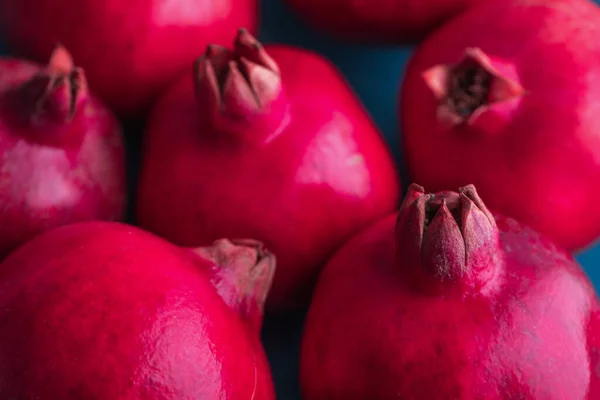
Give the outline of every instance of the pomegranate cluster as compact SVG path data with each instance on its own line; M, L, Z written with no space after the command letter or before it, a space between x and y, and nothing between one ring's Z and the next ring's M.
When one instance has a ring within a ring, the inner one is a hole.
M600 306L597 291L572 253L590 247L600 236L600 100L600 7L590 0L278 0L308 25L342 40L383 45L417 44L403 75L391 121L399 117L402 166L397 163L385 138L338 65L316 51L284 42L262 44L255 32L284 33L270 28L271 0L264 18L258 0L0 0L0 37L12 55L0 57L0 400L267 400L299 398L306 400L600 400ZM363 76L368 85L386 79L368 69Z

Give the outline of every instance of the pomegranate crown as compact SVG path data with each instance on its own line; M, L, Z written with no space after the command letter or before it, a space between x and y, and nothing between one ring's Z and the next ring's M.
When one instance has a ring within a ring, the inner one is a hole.
M194 67L194 73L197 84L208 84L217 103L223 108L230 108L240 104L246 107L246 112L260 112L267 108L278 96L281 89L281 81L279 67L264 49L263 45L244 29L240 29L234 43L233 49L215 45L209 45L204 55L197 60Z
M216 45L209 45L204 55L199 58L194 65L195 86L197 99L204 108L201 116L209 118L211 124L219 130L229 132L255 141L266 142L276 134L287 120L287 101L284 94L279 67L260 42L244 29L240 29L235 39L232 49ZM256 132L249 136L249 131Z
M28 105L28 109L34 111L30 115L33 123L40 123L44 121L51 121L55 123L62 124L70 122L81 105L87 97L87 83L83 69L74 65L71 55L65 48L59 45L55 49L51 56L47 67L22 85L18 90L20 95Z
M428 282L427 286L431 288L453 286L464 292L468 289L478 289L487 283L494 274L499 236L495 220L478 195L474 185L470 185L460 188L458 192L446 191L433 194L426 194L423 187L412 183L400 208L396 229L398 259L402 265L418 265L410 271Z
M458 62L454 64L438 64L424 71L422 75L425 82L439 103L437 110L438 118L451 124L472 123L488 109L498 103L502 103L522 97L526 92L517 80L513 70L500 60L491 58L478 48L467 48Z
M261 242L250 239L239 239L233 240L221 239L214 242L212 246L193 249L194 253L205 259L210 260L213 266L211 277L213 285L221 297L229 307L235 310L251 327L257 331L261 329L264 310L264 305L274 277L276 262L275 256L267 250Z

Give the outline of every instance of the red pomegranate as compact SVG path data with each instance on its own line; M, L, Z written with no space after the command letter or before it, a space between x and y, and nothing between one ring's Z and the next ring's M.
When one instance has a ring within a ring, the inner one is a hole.
M475 399L498 400L512 399L533 400L594 400L600 398L600 311L596 293L582 270L569 254L542 236L513 219L490 213L471 184L454 192L424 193L423 188L412 184L398 215L389 216L351 240L339 251L325 268L318 283L306 323L302 346L301 377L305 400L401 399L410 400L468 400Z
M23 60L11 58L0 58L0 259L30 238L53 227L86 220L117 220L123 217L125 202L125 157L121 129L115 117L88 89L83 69L73 65L70 54L60 46L54 52L46 67Z
M263 242L278 257L278 269L267 305L276 312L305 305L313 282L320 268L337 248L355 232L395 209L399 196L399 180L390 152L372 121L333 65L313 52L285 46L263 46L245 31L240 30L232 50L211 45L196 64L194 77L186 76L176 83L157 104L148 122L137 200L137 222L143 227L178 244L189 246L207 244L220 237L252 237Z
M226 43L241 25L252 31L257 30L258 0L11 0L0 0L0 32L2 39L13 53L43 61L57 42L64 44L85 69L92 88L99 96L122 116L138 116L165 87L186 68L209 43Z
M600 34L600 7L588 0L508 0L486 2L450 22L425 41L409 63L403 85L401 103L402 137L407 165L412 178L434 191L438 191L473 183L492 209L520 220L569 250L582 249L600 236L600 209L595 205L600 193L600 121L596 108L600 98L600 43L596 39Z
M304 20L311 25L338 38L363 42L394 43L404 43L420 40L444 23L475 4L484 0L329 0L325 1L315 0L286 0L287 4Z
M258 338L262 315L262 306L274 272L275 260L258 242L219 240L211 247L192 250L179 248L137 228L117 223L103 222L87 222L59 228L37 237L17 250L0 265L0 395L1 399L192 400L275 400L268 364Z

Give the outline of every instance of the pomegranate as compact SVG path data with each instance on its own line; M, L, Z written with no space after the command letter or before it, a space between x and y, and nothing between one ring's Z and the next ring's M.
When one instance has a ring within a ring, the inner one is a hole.
M123 217L125 201L125 158L121 129L113 114L88 91L84 71L74 66L70 55L63 47L58 47L45 67L23 60L8 58L0 58L0 258L36 234L57 226L83 220L115 220Z
M595 292L583 271L569 253L531 229L511 218L490 213L472 185L453 191L425 194L422 187L412 184L398 214L389 216L349 241L326 266L317 285L305 327L301 361L301 381L306 400L367 399L445 400L450 399L594 400L600 397L600 310Z
M580 249L590 244L600 233L600 211L594 202L600 193L600 121L596 114L597 95L600 91L600 80L594 78L600 73L600 44L595 39L600 33L600 8L587 0L509 0L502 2L490 2L475 8L448 24L430 37L418 50L409 64L401 96L402 137L409 171L414 179L435 191L474 183L492 209L518 219L570 250Z
M257 242L249 240L233 241L222 239L205 249L182 249L137 228L114 222L86 222L59 228L39 236L18 249L0 265L1 286L0 297L0 399L190 400L203 399L275 400L269 369L258 335L262 318L262 307L274 270L274 257Z
M314 0L286 0L286 2L297 15L312 26L341 39L390 44L412 42L420 40L445 22L483 0L330 0L326 1Z
M0 34L10 50L21 55L40 60L46 57L57 41L64 44L85 69L92 88L101 98L121 115L129 117L139 116L159 92L185 69L209 43L220 43L234 35L239 26L245 26L252 31L257 30L258 0L141 0L135 1L113 0L0 0Z
M137 205L137 221L141 226L178 244L188 246L207 244L220 237L252 237L263 242L278 257L278 269L266 307L273 311L288 310L306 305L312 284L320 268L337 247L358 230L396 208L400 192L397 173L390 152L372 121L333 65L315 53L287 46L263 46L244 30L240 30L232 49L211 45L196 64L193 78L187 74L169 90L152 111L145 136Z

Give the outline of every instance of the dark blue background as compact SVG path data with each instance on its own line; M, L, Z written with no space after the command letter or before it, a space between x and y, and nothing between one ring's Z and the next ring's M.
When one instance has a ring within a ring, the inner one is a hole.
M404 68L412 49L411 47L377 47L361 45L350 45L333 40L311 29L301 22L282 4L283 0L263 0L260 38L264 42L286 43L312 49L326 56L338 66L359 96L387 139L401 168L405 188L411 181L404 170L398 145L398 126L396 113L397 91ZM263 337L272 365L277 387L278 399L289 400L300 399L297 386L297 363L293 361L297 357L298 345L302 323L302 314L284 318L267 317ZM600 244L576 255L577 259L583 266L597 288L600 288L600 270L596 267L600 260Z

